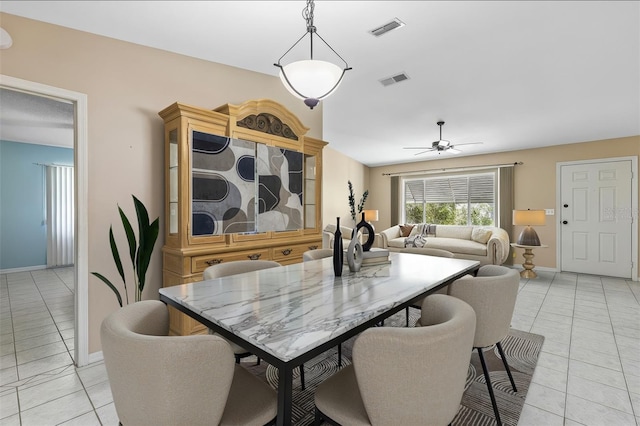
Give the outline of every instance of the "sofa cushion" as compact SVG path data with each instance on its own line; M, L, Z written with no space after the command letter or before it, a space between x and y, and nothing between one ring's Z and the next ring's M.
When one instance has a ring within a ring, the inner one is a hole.
M474 227L471 235L471 239L474 241L484 244L486 244L491 237L492 233L493 232L489 229L477 227Z
M435 235L439 238L447 238L467 240L471 240L472 231L474 227L473 226L451 225L445 226L441 225L436 227Z
M455 238L442 238L439 237L435 238L427 238L426 248L433 248L446 250L455 253L474 255L482 256L486 256L487 252L487 248L486 244L482 244L475 241Z
M388 241L388 245L389 247L398 248L405 248L405 237L399 237Z

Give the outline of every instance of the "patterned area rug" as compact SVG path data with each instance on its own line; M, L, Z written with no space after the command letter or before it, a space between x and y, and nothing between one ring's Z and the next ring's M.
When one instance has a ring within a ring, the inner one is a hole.
M542 336L512 329L509 334L502 343L518 392L513 391L507 374L499 355L497 348L490 348L484 352L489 369L495 395L503 424L516 426L520 415L544 339ZM338 370L337 348L324 353L304 364L305 372L305 391L300 387L299 369L294 370L293 409L292 417L295 425L312 425L314 417L314 391L319 384ZM453 426L483 425L496 425L494 414L480 362L476 351L474 351L467 375L467 379L460 409L452 423ZM255 365L255 357L244 358L242 364L255 374L268 382L272 387L277 388L278 378L278 370L263 361L259 365ZM355 337L342 344L342 366L351 364L351 351ZM405 327L405 315L403 311L385 320L385 326ZM420 315L419 310L412 308L410 314L410 324L414 324Z

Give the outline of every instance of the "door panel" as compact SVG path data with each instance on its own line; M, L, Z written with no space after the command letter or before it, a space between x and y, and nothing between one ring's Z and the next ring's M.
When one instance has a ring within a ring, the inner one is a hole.
M631 211L632 196L631 189L631 173L632 165L630 160L608 162L561 166L561 197L563 206L561 216L561 270L568 271L630 278L632 267L631 261L632 243L632 224L630 216L618 213Z

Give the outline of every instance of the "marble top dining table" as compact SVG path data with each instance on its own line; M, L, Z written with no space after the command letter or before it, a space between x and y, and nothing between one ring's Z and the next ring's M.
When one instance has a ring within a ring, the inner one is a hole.
M458 278L476 271L481 265L476 261L391 252L389 264L362 267L359 272L351 272L345 264L341 278L334 275L332 259L327 258L160 289L160 300L181 311L263 359L279 370L277 424L291 424L293 368L381 321Z

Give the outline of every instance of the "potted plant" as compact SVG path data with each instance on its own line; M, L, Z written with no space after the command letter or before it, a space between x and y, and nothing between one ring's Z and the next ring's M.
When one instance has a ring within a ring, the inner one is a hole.
M133 269L136 289L135 298L136 302L141 300L143 290L145 285L146 275L150 260L159 232L159 217L150 223L147 209L142 202L132 195L136 212L138 227L138 238L137 241L131 223L121 208L118 206L119 213L123 224L128 243L129 253ZM129 300L127 288L127 283L120 255L115 240L112 226L110 226L109 235L109 240L114 261L124 285L124 290L126 303L128 304ZM121 308L123 305L123 299L119 291L116 287L108 278L97 272L92 272L93 275L97 277L107 285L115 294Z

